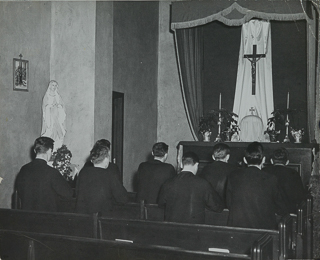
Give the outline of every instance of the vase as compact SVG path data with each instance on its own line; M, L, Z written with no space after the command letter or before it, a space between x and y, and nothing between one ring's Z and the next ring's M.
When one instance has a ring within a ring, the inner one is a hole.
M210 142L211 132L207 131L203 133L203 141L206 142Z
M269 133L270 142L277 142L277 134L275 134Z
M295 143L301 143L302 141L302 135L298 135L294 136Z

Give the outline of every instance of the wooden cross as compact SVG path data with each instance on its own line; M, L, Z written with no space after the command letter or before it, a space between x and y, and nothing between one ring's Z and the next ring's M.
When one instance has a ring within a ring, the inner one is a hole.
M252 68L251 73L252 71L252 95L255 95L256 76L256 63L262 58L266 57L266 55L264 54L257 54L257 45L253 45L253 54L248 54L244 55L244 58L246 58L251 62Z

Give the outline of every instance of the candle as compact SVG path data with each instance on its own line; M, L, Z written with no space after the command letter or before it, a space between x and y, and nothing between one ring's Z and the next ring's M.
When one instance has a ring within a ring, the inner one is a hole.
M219 101L219 110L221 110L221 94L220 92Z
M287 109L289 109L289 93L288 91L287 98Z

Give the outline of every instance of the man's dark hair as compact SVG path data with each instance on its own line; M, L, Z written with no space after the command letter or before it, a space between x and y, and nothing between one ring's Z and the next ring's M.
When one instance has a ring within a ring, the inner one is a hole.
M254 143L249 144L245 151L245 157L249 165L260 165L264 156L263 155L263 147L261 143L257 142L252 142Z
M109 140L105 139L101 139L97 141L96 142L94 145L94 146L98 145L107 147L107 149L108 147L110 151L111 144Z
M192 152L187 152L183 155L182 160L182 162L183 166L188 165L196 165L194 164L199 163L199 158L196 153Z
M46 137L42 136L42 137L37 138L34 143L34 150L36 154L45 153L50 149L53 149L54 145L54 140L48 137Z
M216 144L213 148L213 156L214 156L216 160L223 159L229 154L230 154L230 148L227 144L221 143Z
M273 151L272 158L274 162L274 163L278 163L285 164L287 161L289 157L289 155L288 151L284 148L283 147L278 149L277 149Z
M93 164L97 164L102 162L106 157L109 157L109 153L110 149L108 147L101 145L94 145L94 146L90 152L90 160Z
M153 156L158 157L163 157L167 152L168 154L168 150L169 146L163 142L159 142L154 144L152 149L153 155Z

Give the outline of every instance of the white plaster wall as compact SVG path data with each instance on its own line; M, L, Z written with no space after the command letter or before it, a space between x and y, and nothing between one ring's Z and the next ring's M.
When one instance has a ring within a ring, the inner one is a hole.
M45 92L44 87L49 76L50 32L50 20L51 6L50 2L31 2L27 1L21 2L0 2L0 76L0 175L3 179L0 185L0 208L11 208L11 196L14 190L14 184L16 176L22 166L31 161L32 147L35 139L40 136L42 114L41 110L42 98ZM29 60L29 92L13 91L13 58L19 58L20 52L23 56L23 59Z
M100 139L107 139L111 141L112 135L112 102L113 80L113 2L105 1L100 1L96 3L96 50L95 57L96 61L95 72L95 117L94 142Z
M159 40L158 69L159 67L158 76L158 116L157 139L159 141L163 141L169 145L169 153L167 162L176 166L176 161L177 151L176 147L179 141L193 141L193 139L187 120L182 98L180 86L179 76L174 45L174 35L170 31L170 6L171 2L163 1L159 1Z
M81 166L85 161L94 142L94 97L95 75L95 35L96 1L87 1L85 2L52 2L51 52L50 63L50 78L58 81L60 88L60 93L66 105L66 110L67 116L66 123L67 131L64 142L72 152L73 155L72 162Z

